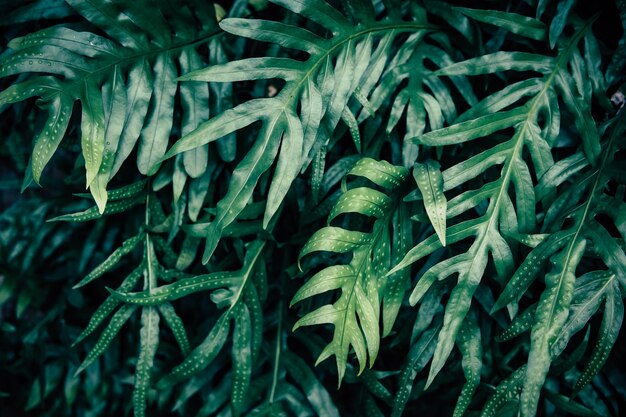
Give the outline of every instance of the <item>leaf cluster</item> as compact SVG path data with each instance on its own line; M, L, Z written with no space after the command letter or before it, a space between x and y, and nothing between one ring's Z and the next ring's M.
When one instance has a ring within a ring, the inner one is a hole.
M505 2L362 0L304 0L236 1L229 5L195 0L36 0L12 6L0 22L6 47L0 59L0 208L0 376L0 408L35 415L364 416L441 415L523 416L548 415L618 416L626 410L621 336L626 288L626 115L624 105L626 7L622 1L597 6L569 0Z

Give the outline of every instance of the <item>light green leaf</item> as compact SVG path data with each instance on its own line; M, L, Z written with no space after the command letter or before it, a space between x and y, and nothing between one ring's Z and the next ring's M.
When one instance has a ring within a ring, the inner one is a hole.
M284 131L281 143L281 147L275 172L268 193L266 208L263 220L263 228L266 229L285 197L297 175L300 171L303 147L303 129L300 119L292 112L285 112L285 118Z
M370 235L367 233L347 230L337 227L328 226L318 230L307 242L300 251L299 259L315 251L330 251L338 253L344 253L355 249L360 246L370 243Z
M415 163L414 168L413 175L421 193L425 209L433 227L435 230L441 242L442 246L446 247L446 217L447 203L446 198L443 192L443 179L438 162L430 160L423 163Z
M496 113L516 103L525 97L535 95L540 92L543 85L542 79L538 77L534 77L529 79L510 84L504 88L488 96L459 116L454 123L458 123L476 118L480 116Z
M178 81L229 82L251 80L277 78L281 78L287 81L292 81L300 78L303 67L302 62L288 58L281 58L263 57L261 58L250 58L234 61L197 70L179 77Z
M353 165L347 175L360 176L366 178L376 184L387 189L392 189L399 186L406 178L408 176L408 172L405 168L392 165L385 161L376 161L370 158L362 158Z
M349 190L341 195L331 210L328 219L329 223L339 215L349 213L358 213L377 218L381 218L385 216L391 204L391 200L386 194L367 187L358 187Z
M524 106L513 110L500 112L490 115L479 117L473 120L462 122L449 127L436 130L414 138L409 139L409 142L419 144L431 146L441 146L462 143L484 137L495 132L511 127L527 118L526 112Z
M147 59L142 59L135 63L128 73L126 90L127 92L127 111L123 129L111 174L111 178L117 173L123 163L133 150L141 134L142 129L149 107L150 100L154 89L154 79L153 74Z
M327 41L308 30L295 26L273 21L254 19L228 18L220 21L220 27L227 32L244 37L260 41L276 43L284 47L296 49L313 54L321 53L326 46Z
M81 145L87 173L86 178L86 187L88 188L97 175L102 161L105 141L104 121L105 117L101 91L91 84L84 84L82 93L84 97L82 104L81 137ZM106 201L96 200L100 213L103 213Z
M125 84L124 84L122 71L117 67L102 91L102 95L104 107L104 144L102 160L96 177L90 185L90 190L102 213L108 199L108 194L106 188L110 179L123 126L123 122L126 114L127 101Z
M33 148L31 164L32 176L34 181L39 185L41 176L45 167L58 147L67 129L72 112L72 108L74 100L66 94L60 94L57 98L46 104L49 115L44 128L38 137Z
M209 119L209 89L208 85L201 83L179 83L179 91L182 110L182 126L181 133L183 137L196 129L202 123ZM208 162L208 144L184 152L184 165L187 175L193 178L197 178L201 176L207 168ZM179 57L179 61L182 73L185 74L202 66L202 59L198 52L193 48L187 48L182 51Z
M173 57L168 53L157 55L154 70L154 89L149 110L150 114L141 132L141 138L138 149L137 166L140 172L145 175L155 174L160 161L166 151L173 123L174 101L177 87L174 81L178 75Z

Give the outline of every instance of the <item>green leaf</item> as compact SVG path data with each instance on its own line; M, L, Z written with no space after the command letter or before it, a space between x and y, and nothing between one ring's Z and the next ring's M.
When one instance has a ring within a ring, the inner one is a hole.
M443 178L441 174L439 162L429 160L422 164L416 163L414 167L413 175L421 193L425 209L433 227L435 230L441 242L442 246L446 247L446 218L447 202L443 190Z
M572 231L564 231L552 235L546 240L533 249L525 259L510 280L493 307L492 312L494 312L513 302L518 302L523 295L526 289L530 286L541 270L543 263L562 248L572 236Z
M587 157L592 165L595 165L600 155L600 142L598 133L591 112L589 104L575 95L573 85L572 78L561 73L557 78L559 88L562 93L562 97L566 105L574 115L574 121L576 126L582 137L583 148Z
M557 407L557 408L573 415L588 417L599 417L603 415L598 413L597 413L581 404L573 401L573 400L562 395L560 395L550 390L545 390L546 398Z
M171 330L181 350L182 356L187 356L190 352L190 344L182 320L176 313L172 305L166 302L158 305L158 310Z
M534 71L542 73L546 73L551 71L554 65L554 59L547 56L523 52L496 52L494 53L456 63L439 70L434 74L447 76L460 75L477 75L494 73L502 71Z
M541 21L515 13L492 10L486 10L472 9L460 7L454 7L454 9L475 20L497 26L516 34L537 40L543 40L546 36L546 26Z
M305 29L295 26L273 21L254 19L228 18L220 21L220 27L227 32L240 36L261 41L276 43L284 47L295 49L313 54L321 53L326 44L326 40Z
M440 372L452 350L457 335L460 329L466 314L469 310L473 294L477 287L484 272L487 262L487 257L485 253L482 257L479 253L474 254L470 253L470 259L465 259L454 266L459 275L458 283L452 291L446 307L444 318L443 326L438 336L437 346L433 355L433 359L426 384L426 388L430 385L438 373ZM447 274L452 273L450 270Z
M273 3L280 5L293 12L309 19L330 30L334 33L338 33L352 26L343 15L323 0L313 0L305 2L301 2L296 0L272 0Z
M533 304L525 309L522 313L518 314L512 321L509 326L496 336L495 341L502 342L510 340L531 329L535 321L536 312L537 308L537 304Z
M99 208L94 206L81 212L71 213L58 216L47 220L49 222L61 221L78 222L84 222L100 218L104 215L115 214L127 211L128 210L136 205L145 203L145 195L139 195L135 197L115 201L107 205L104 212L100 213Z
M84 84L82 92L85 98L82 108L81 137L81 145L87 173L86 182L86 187L89 187L99 171L102 161L105 142L104 120L105 118L101 92L94 86L90 84ZM94 195L101 215L107 202L99 199L100 195Z
M436 336L441 328L441 322L437 320L429 329L422 333L419 339L412 345L402 369L400 380L399 390L394 399L391 417L400 417L403 413L412 391L414 381L417 375L426 365L432 356L436 346Z
M233 173L227 194L221 199L216 208L217 212L215 218L211 224L208 232L206 245L202 260L204 264L208 262L214 251L225 227L234 221L237 216L247 204L253 192L260 175L269 169L277 153L281 138L287 126L286 116L280 114L277 118L266 122L263 126L260 137L249 151Z
M551 362L550 353L550 347L555 340L559 330L566 321L573 293L574 282L576 278L574 272L584 252L586 240L578 239L572 239L571 244L564 250L551 258L552 266L551 272L546 277L546 289L542 294L536 312L536 323L533 327L531 334L531 346L529 354L528 365L521 395L520 406L520 412L522 416L530 416L535 414L541 388L544 383Z
M142 174L147 175L155 173L159 162L166 151L173 120L174 100L177 87L174 81L177 77L176 64L168 52L157 57L154 69L153 92L149 111L152 115L142 129L138 151L137 167Z
M186 135L197 128L199 125L209 119L209 89L208 85L200 83L179 83L181 106L183 110L183 115L181 134ZM185 152L183 157L185 170L188 175L193 178L198 178L206 171L208 163L208 145L204 145ZM202 66L202 59L199 53L193 48L187 48L180 53L179 60L182 73L187 73Z
M486 116L479 117L473 120L459 123L449 127L436 130L417 137L409 139L409 142L419 144L431 146L441 146L462 143L489 135L493 133L513 126L527 118L524 107L513 110L501 112Z
M234 415L239 416L242 412L250 382L252 370L251 327L251 323L249 311L245 304L239 304L234 310L234 318L235 324L233 334L233 346L232 350L233 370L233 374L231 394L231 399Z
M499 408L506 403L515 399L519 396L522 390L522 386L526 372L526 365L523 365L501 382L499 384L496 388L496 392L491 396L485 404L481 413L481 417L495 417Z
M285 119L284 131L281 143L281 147L275 172L268 194L266 208L263 220L263 228L266 229L281 204L300 170L300 162L302 157L303 141L303 134L302 125L300 120L295 113L289 112L285 112Z
M31 167L34 181L39 185L41 176L45 167L58 147L67 129L72 111L73 99L65 95L59 95L57 98L46 104L49 115L44 128L38 137L33 148Z
M318 416L338 417L340 415L329 393L320 382L313 371L309 368L305 361L295 354L286 349L281 356L281 360L287 371L292 377L295 382L301 387L307 399Z
M386 338L391 332L394 324L401 308L406 290L409 286L410 282L410 271L404 270L385 277L385 283L382 298L382 317L383 329L382 336ZM405 204L400 204L394 214L393 223L393 240L391 259L392 265L398 264L410 247L412 243L412 225L408 214L408 210Z
M171 26L164 20L163 13L168 14L168 3L159 1L150 7L133 3L102 6L78 0L69 0L69 5L90 25L78 24L84 31L76 31L58 24L10 41L10 51L0 61L0 77L23 72L21 87L29 86L28 93L23 94L16 87L2 93L0 100L20 101L32 96L41 97L41 107L49 111L49 119L40 135L41 139L33 163L34 179L39 182L43 169L66 132L74 101L79 101L82 107L81 124L81 146L87 172L86 184L90 189L102 214L107 200L106 184L118 171L135 146L138 138L142 138L138 155L138 167L146 174L163 155L171 132L174 114L174 99L177 89L175 60L210 40L217 27L214 16L206 13L199 29L197 17L207 6L197 2L169 14ZM183 119L188 117L183 108ZM103 35L89 32L88 28Z
M117 299L110 295L98 308L93 314L87 326L76 339L71 346L75 346L92 333L117 307L121 303ZM123 292L131 290L137 283L143 274L143 265L141 265L129 274L118 288L117 291Z
M202 275L189 278L183 278L173 283L156 287L149 291L134 293L126 293L110 290L114 297L123 302L147 306L150 305L157 305L167 301L172 301L183 297L194 292L205 291L219 288L236 286L241 283L242 279L241 274L237 272L218 272L214 273Z
M349 213L359 213L377 218L383 218L391 204L391 200L386 194L367 187L358 187L349 190L341 195L331 210L328 219L329 223L339 215Z
M333 338L318 357L318 363L333 355L335 355L340 384L345 373L349 348L353 347L359 363L359 374L363 372L368 358L371 367L377 355L380 344L379 318L380 314L379 287L389 261L389 232L388 225L393 209L388 195L367 187L357 187L346 191L331 210L328 222L345 213L358 213L375 219L372 232L355 231L333 226L324 227L316 232L300 250L299 260L313 252L324 251L338 253L352 253L352 258L348 265L331 265L314 274L294 295L291 305L325 292L341 289L341 296L332 304L326 304L300 318L292 330L305 326L324 324L334 324ZM364 157L346 175L363 177L393 192L395 187L400 187L407 174L406 170Z
M388 189L392 189L401 185L408 175L408 171L404 168L392 165L385 161L376 161L370 158L362 158L352 166L347 175L358 176L366 178L375 184Z
M197 70L179 77L178 81L229 82L262 79L281 78L287 81L292 81L301 77L302 66L302 62L293 59L285 58L275 58L264 57L260 58L250 58L234 61L219 65L215 65L208 68Z
M615 276L609 272L603 271L592 271L577 278L570 308L570 312L566 323L560 330L551 348L551 355L555 357L562 352L573 335L582 329L596 312L605 298L608 290L612 287Z
M149 105L154 87L153 83L154 77L147 59L141 59L136 62L129 71L127 78L127 111L121 136L119 140L118 149L112 170L111 176L118 172L122 164L127 158L133 150L141 134L143 125L149 109Z
M550 46L553 50L556 44L556 43L564 29L570 12L572 8L575 4L577 0L565 0L557 3L557 9L556 14L550 24L549 33L549 38Z
M169 375L162 379L157 385L157 387L164 387L189 377L201 371L214 361L226 342L230 326L230 309L222 314L202 343L192 350L182 363L174 368Z
M74 375L77 375L90 365L103 353L104 353L121 328L136 309L136 306L128 305L122 305L118 311L113 315L109 323L92 349L76 371Z
M144 307L142 310L141 322L139 355L137 360L133 398L134 415L137 417L143 417L146 413L148 391L150 387L151 373L155 356L159 342L159 316L155 307Z
M592 351L591 357L585 366L581 374L574 387L574 392L578 392L588 384L591 380L599 371L605 363L612 348L616 342L622 325L624 314L624 306L619 286L616 280L610 280L606 290L604 313L599 332L599 338Z
M453 416L460 417L464 415L480 382L482 365L482 349L481 334L474 309L465 321L459 333L457 340L457 344L463 357L462 362L462 366L466 381L463 387L455 408Z
M122 257L130 253L144 238L144 233L139 233L139 234L124 241L121 247L118 248L104 261L93 270L78 283L74 285L73 289L77 289L87 284L100 277L120 262Z
M299 258L301 259L308 254L317 251L330 251L338 253L343 253L351 251L365 244L370 243L370 236L368 233L346 230L342 228L329 226L331 227L325 227L317 231L306 243L301 250Z

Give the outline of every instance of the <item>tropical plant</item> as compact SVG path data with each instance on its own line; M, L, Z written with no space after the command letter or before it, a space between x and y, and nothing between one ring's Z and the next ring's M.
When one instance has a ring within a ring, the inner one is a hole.
M7 48L0 56L0 103L3 169L0 173L0 316L2 320L0 403L9 413L34 415L369 416L428 414L461 416L620 415L626 410L623 367L611 352L619 351L626 290L626 115L624 111L626 6L623 1L596 6L571 0L507 2L360 0L306 0L236 1L227 6L194 0L36 0L12 8L1 21Z

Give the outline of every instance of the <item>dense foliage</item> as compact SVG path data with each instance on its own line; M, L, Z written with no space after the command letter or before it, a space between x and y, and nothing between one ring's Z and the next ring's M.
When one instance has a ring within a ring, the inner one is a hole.
M110 415L273 416L374 416L443 415L519 416L549 415L618 416L626 413L623 322L626 287L626 84L626 2L561 0L485 1L315 0L236 1L230 4L191 0L35 0L16 2L0 1L5 11L0 18L0 405L1 415L82 416Z

